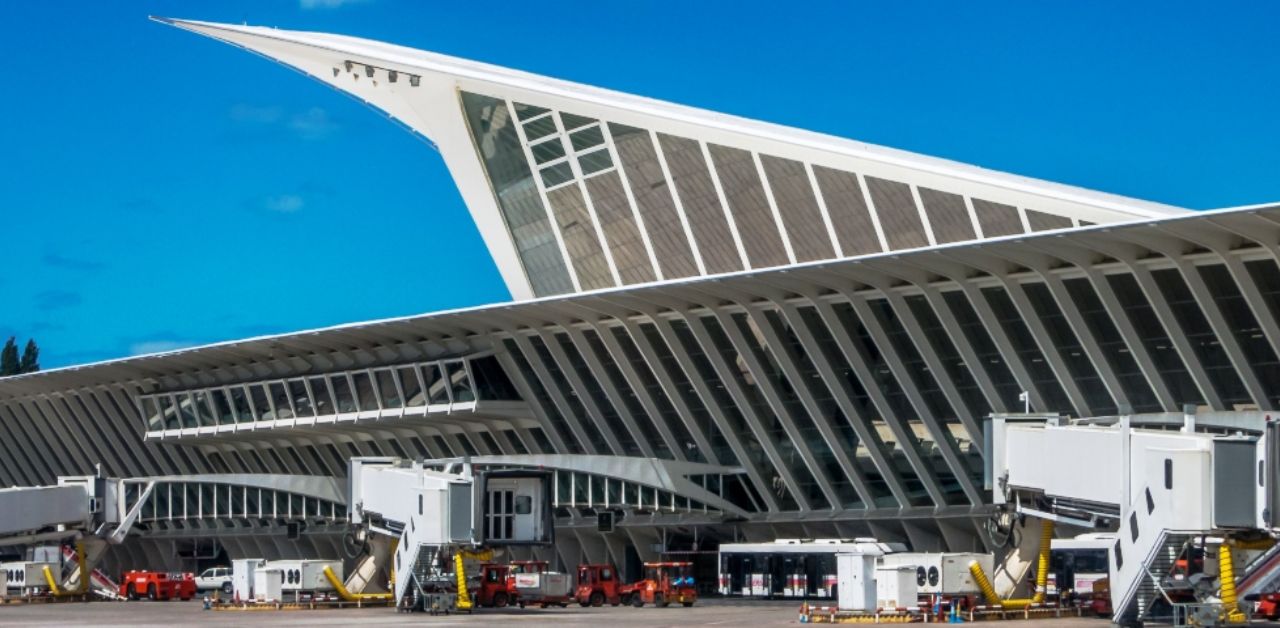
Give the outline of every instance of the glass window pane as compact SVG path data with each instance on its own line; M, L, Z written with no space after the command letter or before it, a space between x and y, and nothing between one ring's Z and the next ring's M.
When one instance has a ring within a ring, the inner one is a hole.
M562 234L565 246L583 289L594 289L615 286L609 266L582 193L578 186L570 185L549 192L547 196Z
M292 396L297 417L314 417L313 404L304 381L301 379L295 379L288 382L289 391Z
M163 429L163 418L160 414L159 406L153 397L142 397L141 400L142 413L147 422L149 430L158 430Z
M446 366L454 401L456 403L470 402L475 400L472 384L463 363L460 361L446 363Z
M514 103L517 117L521 120L526 120L545 113L549 112L550 110L546 108L520 103Z
M237 422L249 422L254 420L252 411L250 408L247 395L244 386L235 386L230 389L230 396L236 415Z
M462 100L475 147L481 158L507 227L511 234L535 293L539 296L569 292L574 289L554 235L538 189L532 180L533 176L509 109L502 100L463 92ZM523 105L516 105L518 111Z
M216 421L218 425L226 425L235 424L231 404L229 403L226 390L217 389L210 392L214 408Z
M283 383L279 382L271 382L269 387L275 413L275 418L280 419L288 419L294 416L289 397Z
M327 384L327 379L324 377L312 377L309 381L311 391L314 401L314 408L316 416L322 416L335 414L335 409Z
M532 145L530 148L535 160L539 164L543 164L564 157L566 153L563 143L558 137Z
M590 153L579 156L579 163L585 176L610 168L614 165L607 149L601 149Z
M644 130L610 123L609 128L618 156L653 246L655 257L666 279L697 275L697 270L688 239L675 208L671 189L662 172L650 133ZM597 190L592 190L593 201Z
M350 382L347 375L343 374L333 376L330 380L334 391L336 407L340 413L348 413L356 411L356 404L353 397Z
M488 356L470 360L470 367L475 378L479 398L493 400L520 400L519 396L510 380L495 357Z
M250 398L257 415L257 420L266 420L273 419L274 415L268 402L263 384L248 385L251 397Z
M194 403L190 396L190 393L183 393L175 396L177 403L178 412L181 419L181 424L183 428L193 428L198 427L198 420L193 408Z
M361 371L352 374L352 378L355 385L356 397L361 411L379 410L376 397L374 393L369 373Z
M570 130L590 124L595 123L596 119L569 113L561 113L560 115L563 126L566 130Z
M550 188L572 180L573 176L571 166L566 161L540 170L540 174L543 180L544 186Z
M406 401L406 407L418 407L426 405L426 401L417 370L412 367L400 367L398 370L402 387Z
M524 124L524 128L527 140L531 142L557 132L553 116L546 116Z
M447 382L442 376L439 364L434 363L425 365L424 364L423 371L424 380L428 389L429 404L445 404L449 403L449 394Z
M569 136L575 152L580 152L595 147L604 145L604 140L602 130L598 125L590 128L575 132Z
M728 205L747 256L753 268L783 265L789 262L780 233L751 153L743 150L711 144L708 149Z
M385 408L398 408L402 406L402 401L393 376L393 372L389 369L380 369L375 372L383 406Z
M743 270L743 263L733 238L699 142L695 140L660 134L658 138L681 202L708 273L721 273Z
M198 391L193 393L194 403L194 410L200 426L216 426L216 419L210 406L209 394L205 391Z

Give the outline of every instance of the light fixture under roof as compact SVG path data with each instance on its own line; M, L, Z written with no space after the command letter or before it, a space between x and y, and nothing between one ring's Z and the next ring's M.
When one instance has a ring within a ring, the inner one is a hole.
M366 65L365 68L365 72L366 76L371 78L374 76L375 70L374 66Z
M388 78L389 82L394 83L396 82L398 77L398 73L391 69L388 73Z
M352 62L348 60L349 61L344 61L344 65L347 72L351 72L352 70L353 64Z
M410 82L411 86L415 87L419 86L420 77L417 75L410 75Z

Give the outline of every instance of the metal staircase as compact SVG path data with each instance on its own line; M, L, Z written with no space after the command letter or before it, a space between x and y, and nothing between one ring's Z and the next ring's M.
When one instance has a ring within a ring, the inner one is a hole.
M1164 533L1155 553L1145 567L1145 572L1140 579L1134 597L1134 604L1138 620L1172 621L1172 600L1169 595L1168 579L1174 568L1179 557L1183 555L1190 542L1197 538L1196 535Z
M1240 582L1237 586L1241 599L1248 595L1276 591L1280 586L1280 543L1277 543L1251 561L1243 571Z
M1169 575L1187 543L1197 535L1171 529L1170 490L1162 486L1143 488L1127 510L1129 516L1123 518L1119 529L1117 542L1112 554L1112 572L1111 585L1114 623L1124 626L1135 626L1148 619L1158 619L1152 613L1153 609L1168 608L1171 603L1166 592L1165 578Z

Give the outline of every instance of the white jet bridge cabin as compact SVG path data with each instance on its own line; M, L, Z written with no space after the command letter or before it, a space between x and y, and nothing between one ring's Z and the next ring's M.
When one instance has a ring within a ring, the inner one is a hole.
M389 458L353 458L350 463L349 488L350 520L362 536L372 533L396 539L392 553L393 599L398 607L413 610L449 610L469 607L462 557L490 557L492 549L509 546L549 545L554 542L551 472L537 469L474 471L470 462L448 463L443 469L432 469L422 462Z
M1109 557L1109 585L1115 625L1138 626L1145 622L1228 624L1246 622L1245 592L1273 584L1277 552L1280 433L1275 416L1264 412L1215 413L1215 417L1196 416L1190 407L1180 423L1135 425L1129 416L1074 420L1042 415L992 415L988 433L992 453L987 471L993 500L1007 521L1028 517L1043 519L1047 531L1054 523L1097 531L1115 531L1117 537Z

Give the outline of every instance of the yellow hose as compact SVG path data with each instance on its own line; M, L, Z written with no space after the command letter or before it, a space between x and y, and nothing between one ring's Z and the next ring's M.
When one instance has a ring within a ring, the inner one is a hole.
M968 568L983 595L989 604L996 605L1001 603L998 595L993 586L983 571L981 566L978 561L974 560L969 563Z
M455 554L455 574L457 585L457 600L456 605L459 610L471 610L473 606L466 583L466 578L463 553L460 551Z
M1042 530L1036 584L1036 590L1032 598L1033 603L1043 603L1047 589L1047 580L1051 559L1051 545L1054 529L1054 523L1046 518L1042 523ZM1058 589L1062 588L1061 582Z
M342 599L346 601L387 601L393 599L394 592L384 593L353 593L347 590L344 584L338 578L330 566L325 566L323 571L328 581Z
M50 567L46 566L42 569L49 589L52 595L56 597L74 596L86 594L88 590L91 574L87 573L86 562L83 544L79 542L76 543L77 561L79 568L79 580L77 586L74 590L63 590L59 587Z
M1036 583L1037 589L1031 598L1021 598L1000 600L997 593L977 561L970 561L969 570L980 590L990 604L1000 606L1007 609L1018 609L1043 603L1047 588L1047 578L1050 565L1051 553L1051 543L1053 535L1054 525L1051 520L1043 520L1040 547L1038 559Z
M1221 594L1221 602L1226 613L1226 622L1231 623L1244 623L1246 619L1245 615L1239 608L1235 583L1234 564L1230 544L1224 542L1219 548L1219 562Z
M493 559L494 553L492 549L479 551L460 550L455 553L455 574L457 585L457 600L456 605L459 610L469 611L474 607L466 583L466 577L464 565L464 559L472 559L485 561Z

